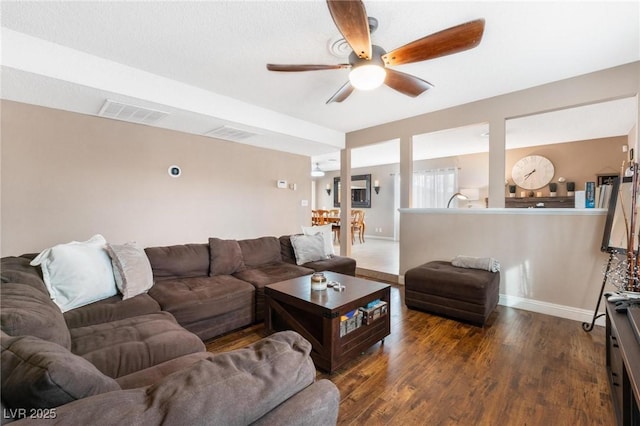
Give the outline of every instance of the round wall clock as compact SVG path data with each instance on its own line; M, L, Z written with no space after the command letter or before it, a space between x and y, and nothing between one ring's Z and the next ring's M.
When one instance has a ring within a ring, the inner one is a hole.
M550 182L554 175L554 167L550 160L545 157L537 155L530 155L518 160L514 165L512 171L512 177L515 183L522 188L532 190L542 188Z

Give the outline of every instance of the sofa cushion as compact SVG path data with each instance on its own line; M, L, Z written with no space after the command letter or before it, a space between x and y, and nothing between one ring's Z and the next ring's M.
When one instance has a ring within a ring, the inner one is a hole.
M116 285L125 300L148 291L153 286L153 275L149 261L144 251L133 244L127 243L121 245L107 244L106 249L112 261L113 271Z
M330 258L307 263L300 266L312 269L318 272L329 271L340 273L346 275L355 276L356 262L353 258L342 256L331 256Z
M282 262L278 238L269 236L253 239L239 240L238 243L241 249L244 263L247 268L250 268L276 262Z
M105 323L161 311L159 304L147 294L141 294L125 300L119 295L104 299L85 306L68 311L63 314L67 325L69 329L83 327L98 324Z
M120 390L120 386L112 379L99 372L90 362L73 354L61 346L32 336L11 337L4 335L0 338L2 347L1 362L2 399L11 407L31 409L56 407L86 397L116 390Z
M244 270L236 273L234 277L250 283L257 289L261 289L266 285L306 275L309 275L316 271L312 269L281 262L267 264L259 267Z
M227 425L250 424L314 382L316 371L310 356L311 344L294 331L284 331L265 338L243 349L217 354L213 354L189 367L170 375L147 390L147 394L167 408L164 419L167 424L194 424L202 422L202 417L214 419L216 424ZM207 398L193 398L194 393L198 395L207 394Z
M21 256L19 257L12 256L0 259L0 281L3 283L13 282L14 283L19 283L31 286L44 293L49 295L48 291L42 279L40 268L36 267L30 265L30 259Z
M296 264L301 265L305 263L326 259L329 256L325 253L324 240L324 236L320 233L313 235L295 235L291 237L291 241L296 258Z
M217 238L209 238L210 260L209 276L222 275L230 275L245 268L242 252L237 240L224 240Z
M31 335L58 344L67 349L71 348L71 338L62 313L58 307L51 300L47 294L28 285L13 283L4 283L0 289L0 321L2 330L10 336Z
M191 354L185 355L127 375L115 379L119 386L123 389L133 389L152 385L158 382L170 374L191 366L201 360L209 357L212 354L208 352L197 352Z
M316 271L331 271L353 276L355 276L356 266L356 262L353 258L342 256L331 256L330 258L313 262L307 263L301 266L312 269ZM284 235L279 238L281 249L281 255L284 261L288 263L296 263L295 255L291 241L291 236L287 235Z
M210 277L189 278L161 281L156 283L149 293L160 305L163 310L172 313L181 325L191 330L204 340L213 337L212 333L218 330L228 331L249 324L253 321L254 288L251 284L228 275L219 275ZM210 323L227 322L227 324L212 324Z
M114 378L129 374L186 354L205 350L204 344L198 337L179 326L171 314L165 311L121 320L79 328L70 329L72 341L72 352L86 359L98 368L105 375Z
M60 308L64 312L117 294L111 261L105 250L106 240L100 235L95 235L88 240L83 242L73 241L69 243L56 245L41 252L30 264L34 266L40 265L43 273L43 279L52 299Z
M154 278L156 280L209 276L209 245L208 244L191 244L177 245L162 247L153 247L145 248L145 252L150 262Z
M270 284L302 276L312 274L315 270L283 262L277 262L237 272L234 276L244 281L251 283L255 288L255 321L262 321L264 318L264 313L265 309L264 304L264 286Z

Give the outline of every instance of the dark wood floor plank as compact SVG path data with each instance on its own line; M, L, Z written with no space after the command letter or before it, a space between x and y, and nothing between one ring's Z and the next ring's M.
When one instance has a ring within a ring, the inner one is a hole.
M408 309L403 305L403 287L393 287L391 294L391 333L383 343L376 344L333 374L319 372L317 377L331 379L341 391L339 425L385 424L398 425L420 424L437 425L614 425L615 421L605 369L605 342L604 329L598 326L590 333L585 333L578 322L501 306L493 314L484 328ZM256 325L216 339L207 345L208 351L217 352L241 348L265 336L264 326Z

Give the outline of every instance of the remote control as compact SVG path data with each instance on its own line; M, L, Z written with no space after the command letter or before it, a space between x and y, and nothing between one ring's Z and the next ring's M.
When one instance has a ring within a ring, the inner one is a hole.
M628 297L623 295L612 295L607 298L608 301L611 302L623 301L628 300Z

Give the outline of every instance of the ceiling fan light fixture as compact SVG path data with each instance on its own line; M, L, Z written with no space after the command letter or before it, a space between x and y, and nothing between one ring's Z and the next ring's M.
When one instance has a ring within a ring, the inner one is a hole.
M384 83L386 76L386 71L382 66L371 64L364 65L361 65L353 68L349 75L349 80L354 87L359 90L372 90L379 87Z
M316 163L315 167L312 169L311 174L312 177L321 177L325 175L324 171L322 171L319 167L319 163Z

